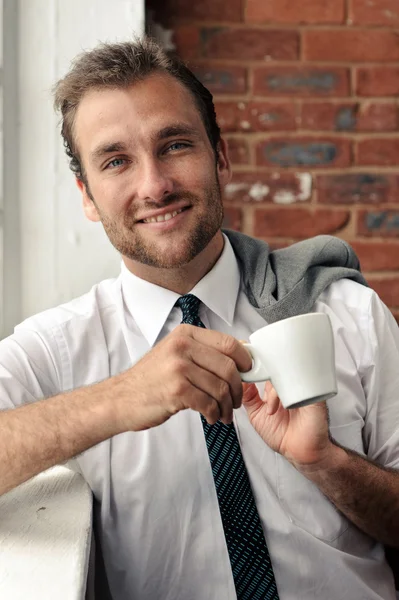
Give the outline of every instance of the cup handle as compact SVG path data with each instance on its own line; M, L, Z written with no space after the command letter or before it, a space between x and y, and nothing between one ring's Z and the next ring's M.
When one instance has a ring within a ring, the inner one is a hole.
M242 343L250 353L253 360L253 364L252 368L248 372L239 372L242 382L252 383L265 381L271 379L270 375L266 371L266 370L261 361L259 354L257 350L254 346L249 343Z

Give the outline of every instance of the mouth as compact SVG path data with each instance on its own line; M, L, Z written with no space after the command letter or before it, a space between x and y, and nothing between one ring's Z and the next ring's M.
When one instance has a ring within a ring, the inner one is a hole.
M191 207L187 206L176 210L148 218L140 220L139 219L138 223L150 224L148 223L160 223L168 221L174 218L178 215L187 210Z

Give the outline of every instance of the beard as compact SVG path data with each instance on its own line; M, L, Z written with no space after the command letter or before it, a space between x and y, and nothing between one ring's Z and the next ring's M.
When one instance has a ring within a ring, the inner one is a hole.
M168 269L181 267L187 264L205 249L221 227L224 214L220 187L216 175L214 180L204 191L203 198L189 192L181 192L170 194L159 202L147 202L143 208L150 210L155 210L167 207L178 201L188 202L192 211L195 207L203 208L199 212L196 223L186 233L184 241L177 250L173 246L173 231L171 234L170 251L163 248L158 248L156 242L142 233L137 225L137 209L128 213L122 218L111 218L100 209L92 196L87 184L86 186L88 194L96 207L106 234L114 247L121 255L133 261L152 267Z

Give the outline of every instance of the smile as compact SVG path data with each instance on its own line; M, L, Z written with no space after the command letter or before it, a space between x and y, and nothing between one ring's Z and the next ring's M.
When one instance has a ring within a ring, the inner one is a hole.
M181 213L184 209L183 208L178 210L177 210L170 213L162 214L164 215L159 215L156 217L152 217L147 219L143 219L142 223L152 223L168 221L169 220Z

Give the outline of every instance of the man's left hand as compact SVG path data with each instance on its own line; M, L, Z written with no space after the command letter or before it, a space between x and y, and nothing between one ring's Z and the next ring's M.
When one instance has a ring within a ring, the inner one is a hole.
M265 393L262 401L255 384L243 384L244 393L243 398L243 403L248 413L251 424L269 447L283 456L299 469L316 469L328 462L328 458L334 446L329 436L328 419L328 410L325 402L320 402L312 405L286 410L281 403L270 381L265 384Z

